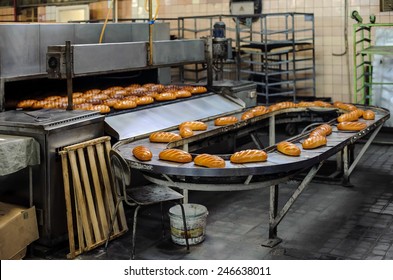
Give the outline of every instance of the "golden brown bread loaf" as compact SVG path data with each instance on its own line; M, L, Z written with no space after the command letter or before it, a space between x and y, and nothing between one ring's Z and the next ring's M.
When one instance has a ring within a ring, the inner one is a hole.
M187 163L192 161L192 157L188 152L178 149L165 149L159 153L159 159L169 161L181 163Z
M16 107L19 108L23 108L23 109L32 107L32 105L36 102L38 101L34 99L26 99L28 100L23 100L19 102L18 102Z
M138 97L136 100L137 105L145 105L150 104L154 102L154 98L151 96L141 96L142 97Z
M347 131L359 131L365 129L367 126L367 124L362 122L342 122L337 125L337 129Z
M193 131L203 131L207 129L207 125L203 122L199 121L187 121L182 123L179 125L180 129L182 126L186 126L190 127Z
M323 124L317 127L310 133L310 137L318 135L325 136L327 136L331 134L332 132L332 127L328 124Z
M284 141L277 144L277 150L282 153L286 155L295 156L299 156L301 153L301 151L299 147L292 143L290 142Z
M162 92L164 93L160 93L155 96L155 99L158 101L162 101L175 100L176 98L176 93L174 92Z
M359 119L358 114L359 113L355 110L341 115L337 118L338 123L339 122L346 122L357 121Z
M313 149L321 146L326 145L327 141L326 137L324 136L318 135L307 138L303 141L302 146L305 149Z
M180 126L179 131L180 136L183 138L185 138L193 136L194 134L193 129L192 131L191 127L183 125L184 126Z
M262 150L251 149L247 149L247 150L240 151L235 153L231 155L230 160L233 163L244 163L257 162L261 162L266 161L268 156L266 152Z
M277 111L281 109L283 109L278 105L276 104L272 104L274 105L270 105L268 108L268 111L271 112Z
M292 108L293 108L297 107L297 103L296 105L295 103L286 101L287 102L281 102L274 104L277 106L281 109Z
M314 102L302 101L297 104L299 108L300 107L306 108L309 107L315 107L317 106Z
M102 114L105 114L110 112L110 107L106 105L93 105L87 110L98 111Z
M174 141L181 140L182 138L181 136L175 133L171 132L155 132L151 134L150 134L149 138L150 142L164 143L168 143Z
M245 112L241 115L241 120L245 120L253 118L254 116L253 112L250 110Z
M135 157L139 160L144 161L148 161L152 159L152 153L149 148L148 148L144 146L137 146L133 148L132 152L134 156Z
M207 88L202 86L196 86L195 88L194 86L191 93L194 94L198 94L207 92Z
M221 126L233 124L238 122L238 119L234 116L227 116L225 117L220 117L216 119L215 118L214 125L217 126Z
M254 116L259 116L267 113L270 111L264 106L257 106L253 108L252 107L251 112L252 112Z
M319 100L317 100L313 102L315 104L313 105L319 107L328 108L333 107L333 105L327 102Z
M357 110L353 110L352 112L356 113L358 118L361 118L363 116L364 110L360 109L355 109Z
M191 92L187 90L179 90L175 92L176 96L176 98L184 98L192 96Z
M340 109L347 111L352 111L357 109L357 107L355 105L351 104L344 103L337 101L333 103L333 106Z
M127 100L123 99L124 100L120 100L113 105L113 108L117 110L129 109L134 108L138 105L137 104L135 101L131 100Z
M375 118L375 113L371 110L365 110L363 113L363 119L368 120L374 120Z
M205 154L200 154L194 158L194 164L199 166L211 168L224 168L225 166L225 160L220 157L215 155Z

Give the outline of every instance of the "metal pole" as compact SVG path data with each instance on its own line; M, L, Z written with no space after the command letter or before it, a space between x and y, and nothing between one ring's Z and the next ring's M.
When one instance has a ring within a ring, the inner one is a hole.
M154 21L153 23L152 8L152 0L149 0L149 62L148 60L149 65L153 65L153 27Z
M275 144L275 115L271 115L273 116L270 116L269 121L269 146L271 146Z
M72 73L72 58L71 43L70 41L66 41L65 44L65 53L66 71L67 87L67 91L68 101L67 110L72 110L73 106L72 94L73 92Z

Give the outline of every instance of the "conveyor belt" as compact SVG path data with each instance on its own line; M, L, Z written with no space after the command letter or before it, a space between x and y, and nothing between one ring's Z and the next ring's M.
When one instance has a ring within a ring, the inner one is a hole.
M149 142L148 137L137 140L130 140L118 143L115 147L129 163L131 168L138 169L144 172L156 174L164 174L178 176L213 177L229 177L256 175L272 175L292 172L310 167L330 157L340 151L346 146L358 140L371 132L389 118L389 112L381 108L373 107L371 108L376 114L375 120L366 121L361 120L367 123L367 128L359 132L348 132L338 131L333 120L333 133L327 137L328 141L326 146L311 150L303 150L301 146L301 142L305 135L299 136L292 141L302 149L301 155L297 157L286 156L276 151L274 146L267 148L268 154L267 162L240 164L233 164L227 159L230 155L222 155L226 160L226 168L207 168L195 166L193 162L184 164L175 163L159 160L158 157L159 152L168 147L176 147L181 148L205 137L210 137L228 133L232 131L240 131L246 129L258 128L258 124L262 123L271 117L291 113L301 113L310 109L303 108L286 109L274 112L255 118L224 127L217 127L213 125L213 118L205 122L208 124L208 131L198 132L195 136L173 143L167 144L153 143ZM132 156L131 150L138 145L144 145L149 147L153 154L153 159L148 162L141 162ZM242 112L235 114L240 119ZM171 131L178 132L176 129Z

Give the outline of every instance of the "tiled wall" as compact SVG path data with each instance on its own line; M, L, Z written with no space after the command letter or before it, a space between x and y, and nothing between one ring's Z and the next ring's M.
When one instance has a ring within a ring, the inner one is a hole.
M346 102L351 101L352 95L352 67L353 63L352 54L352 27L355 21L349 17L353 10L357 10L364 20L364 22L368 22L370 14L375 14L377 18L377 22L384 23L393 22L393 12L379 12L379 0L266 0L262 0L263 4L262 13L269 13L296 12L314 13L315 19L316 81L316 95L319 97L330 97L334 100L340 100ZM214 14L229 14L229 0L161 0L160 17L169 17L190 16ZM345 18L345 5L346 1L348 5L348 37L349 45L348 50L345 55L340 55L346 51L344 36Z
M321 97L331 97L335 100L340 100L346 102L351 101L352 89L352 26L355 21L349 17L353 10L357 10L367 23L370 14L375 14L378 22L393 22L393 12L379 12L379 0L263 0L263 13L290 12L299 12L314 13L315 22L316 78L316 96ZM163 18L174 18L184 16L190 16L224 14L229 14L229 0L153 0L153 2L159 1L160 5L158 17ZM135 17L138 6L145 0L119 0L119 18L126 18ZM91 19L104 19L107 12L107 1L91 4ZM345 3L348 3L348 33L349 48L345 55L338 56L333 54L341 54L345 52L344 28L345 24ZM13 9L1 8L0 13L0 20L10 20L14 17L9 15ZM38 14L38 18L46 18L42 7Z

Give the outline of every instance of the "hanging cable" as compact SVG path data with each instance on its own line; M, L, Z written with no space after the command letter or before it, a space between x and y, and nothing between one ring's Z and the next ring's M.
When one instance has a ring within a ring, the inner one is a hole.
M113 9L113 1L115 0L111 0L110 4L110 8L109 6L108 10L104 24L102 28L99 40L100 45L102 42L103 38L107 24L107 21L108 23L110 13Z

